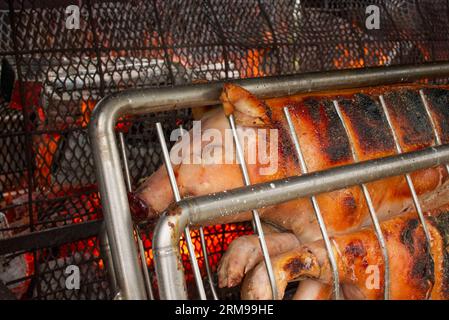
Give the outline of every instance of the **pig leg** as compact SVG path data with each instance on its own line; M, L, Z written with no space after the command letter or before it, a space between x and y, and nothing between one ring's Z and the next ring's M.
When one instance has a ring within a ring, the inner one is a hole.
M305 279L299 283L297 290L293 296L291 300L328 300L332 298L332 286L322 283L318 281L309 279Z
M427 221L432 240L430 251L427 245L426 239L418 218L414 212L396 217L381 224L383 233L388 235L386 239L387 250L390 256L389 262L391 283L390 292L390 299L427 299L431 293L433 299L439 299L446 298L446 294L442 294L441 288L446 268L440 259L431 259L440 256L444 246L442 239L447 237L448 222L447 207L428 213ZM366 228L359 231L332 237L333 248L337 264L340 283L345 297L349 299L367 299L374 300L383 298L384 263L379 243L373 230ZM297 248L274 257L272 261L279 297L282 298L288 282L309 279L316 280L328 285L332 285L332 271L323 241L319 240ZM244 279L241 291L243 299L271 299L272 295L270 283L264 266L260 262ZM301 297L301 290L297 296Z
M320 280L323 275L328 277L330 272L323 272L322 267L323 259L326 259L326 253L324 249L319 246L314 246L313 242L311 246L300 246L294 249L274 257L271 262L273 266L276 281L279 299L283 299L288 282L296 280L313 279ZM265 267L263 263L259 263L244 279L241 290L241 297L245 300L268 300L272 299L272 294L271 287Z
M246 274L257 264L262 261L263 258L258 237L255 235L250 235L237 238L232 242L221 260L218 269L218 273L219 287L232 287L238 285ZM265 238L270 256L274 256L290 250L298 246L300 242L294 234L285 232L283 233L274 233L266 234ZM260 263L264 266L264 262Z

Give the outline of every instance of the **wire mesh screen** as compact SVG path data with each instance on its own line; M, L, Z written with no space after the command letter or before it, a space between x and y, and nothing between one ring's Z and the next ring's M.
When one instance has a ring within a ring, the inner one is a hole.
M316 71L449 60L449 2L445 0L337 1L313 0L306 1L244 0L221 1L217 0L77 1L75 11L67 11L70 1L8 1L0 0L0 54L2 58L0 118L0 279L18 298L41 299L107 299L112 297L97 236L100 228L74 228L79 225L101 221L101 207L98 196L91 149L86 130L93 107L104 96L127 88L156 87L253 77L259 77ZM149 115L134 119L121 119L116 129L124 133L133 188L161 164L160 149L154 127L156 121L163 122L167 137L170 130L182 124L188 127L192 114L189 110ZM210 262L214 268L232 238L252 231L247 225L229 225L205 228ZM79 289L68 290L66 282L70 275L65 272L70 265L79 266L82 280ZM379 28L368 29L366 7L374 4L379 10ZM151 236L144 237L148 264L152 269ZM185 246L181 244L188 274L190 269ZM58 230L67 230L58 239L54 236ZM67 24L74 17L78 17L73 26ZM196 246L200 246L197 235L194 239Z

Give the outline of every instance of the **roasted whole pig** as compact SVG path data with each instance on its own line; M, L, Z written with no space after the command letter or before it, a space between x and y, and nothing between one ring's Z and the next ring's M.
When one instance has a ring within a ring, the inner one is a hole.
M448 249L449 233L449 206L431 212L425 217L432 238L430 250L427 245L426 238L419 220L414 212L395 217L382 223L381 228L385 237L390 259L390 299L449 299L449 253ZM373 228L363 228L358 231L332 237L333 248L337 261L342 290L346 299L383 299L384 283L384 264L381 250ZM272 263L278 287L279 296L282 297L288 282L297 279L313 279L328 284L320 287L314 286L312 282L308 282L296 292L294 298L299 299L331 298L332 274L323 241L319 240L311 243L303 244L292 250L274 257ZM242 295L243 299L270 299L272 294L270 284L263 263L259 263L248 275L243 282Z
M351 145L360 161L392 155L396 153L394 138L379 98L382 95L399 143L404 153L435 145L434 132L419 92L422 88L438 133L443 143L449 143L449 88L437 86L400 86L378 87L313 94L305 94L262 101L244 89L235 85L226 84L221 97L223 107L204 116L201 123L201 133L211 129L219 130L224 137L229 126L226 116L233 112L239 129L244 131L249 128L276 129L277 148L269 152L269 165L248 161L253 151L248 151L251 145L258 145L261 139L271 140L274 135L255 135L244 147L251 183L258 183L301 174L300 168L283 110L288 107L309 172L354 163ZM322 239L309 198L292 201L259 210L262 221L278 230L266 235L267 246L272 257L296 248L302 243L307 243ZM201 151L192 147L181 157L200 160L195 163L187 161L173 165L179 188L183 197L202 195L244 186L239 164L222 161L210 163L201 160ZM356 186L316 196L330 235L336 236L355 231L370 224L369 212L360 187ZM244 275L263 259L256 236L246 236L235 240L229 248L220 263L218 273L220 286L234 286L240 283ZM161 167L140 186L136 193L130 195L130 205L136 219L157 217L174 200L165 168ZM404 177L394 177L367 184L379 220L383 220L408 211L413 207L410 192ZM443 165L415 172L411 175L416 190L427 210L439 207L449 199L445 194L445 184L448 175ZM249 220L252 215L248 212L216 220L217 224ZM221 160L226 157L234 157L233 152L219 141L213 141L214 147L224 149ZM316 287L316 292L321 294L325 286L314 280L305 282L307 288ZM338 103L349 135L336 111L333 100ZM202 148L212 141L201 141Z

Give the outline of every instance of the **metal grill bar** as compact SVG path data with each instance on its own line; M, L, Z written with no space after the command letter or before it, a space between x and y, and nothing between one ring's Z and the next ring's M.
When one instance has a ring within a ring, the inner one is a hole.
M427 223L424 216L421 205L420 205L418 196L414 187L413 182L409 173L405 174L406 181L411 193L414 205L423 228L425 235L428 248L430 254L431 244L431 236L427 226ZM387 108L383 95L380 95L379 97L383 111L384 111L386 118L394 140L397 154L402 154L403 152L398 140L398 138L395 131Z
M372 201L369 191L365 183L360 185L362 190L365 200L367 204L371 220L381 249L384 263L384 299L389 301L390 295L390 274L389 259L388 252L384 236L375 210ZM343 117L341 111L338 101L334 100L333 103L339 117L342 123L348 138L349 144L351 148L352 156L355 162L359 162L359 159L355 151L354 145L354 141L353 141Z
M157 121L156 126L159 140L162 150L163 158L166 169L174 196L176 202L180 202L181 198L179 190L173 168L171 162L169 152L166 143L161 123ZM190 230L189 226L185 226L184 233L186 242L192 267L193 272L199 295L201 300L205 300L207 299L204 287L202 280L198 262L195 255L195 249L191 237Z
M266 243L261 223L259 214L257 210L253 209L252 214L254 225L255 231L258 236L264 261L267 271L272 291L273 300L278 300L278 292L270 257ZM228 117L229 122L232 132L235 145L237 159L240 165L245 186L251 185L251 183L247 169L245 160L244 156L244 152L240 143L233 114L230 114Z
M134 225L137 241L139 251L139 255L141 262L142 266L142 270L145 282L145 286L147 294L150 300L154 300L154 296L153 292L150 278L146 261L145 252L140 230L138 226ZM123 162L125 175L125 181L129 192L132 191L131 176L130 178L129 168L126 150L123 132L119 132L119 142L122 155Z
M434 135L435 141L435 145L439 146L442 145L441 137L440 136L436 128L435 121L431 113L430 108L428 104L428 102L422 89L420 91L419 89L420 96L426 111L428 117L431 124ZM446 171L447 171L449 175L449 165L445 164Z
M200 240L204 258L206 271L210 288L211 290L212 296L214 300L218 300L218 295L215 288L215 284L213 280L213 277L209 262L209 258L207 248L207 244L206 244L204 232L203 227L199 227L200 235Z
M131 179L129 171L129 168L127 156L125 143L124 136L123 132L120 131L118 134L119 139L119 143L123 164L125 176L125 180L126 186L129 192L132 191L132 186Z
M216 291L212 273L208 257L207 245L206 242L203 227L199 228L200 235L200 239L202 251L204 258L206 273L211 291L213 299L218 301L218 296ZM182 135L184 135L187 131L183 129L182 125L178 126ZM177 183L176 186L177 188Z
M331 243L329 237L326 225L325 224L316 197L312 196L310 198L316 218L318 222L319 226L325 245L329 261L332 269L333 277L333 294L335 299L338 300L340 299L340 288L338 267L334 251ZM290 116L289 112L288 107L284 107L283 111L288 124L291 137L295 146L296 153L299 160L300 165L302 174L307 174L308 172L307 166L302 152L300 147L299 140Z
M119 169L121 166L119 153L115 139L115 123L120 116L133 115L207 105L219 103L223 82L186 86L129 90L108 96L100 101L93 112L89 128L104 216L117 275L117 283L124 299L143 299L145 295L142 278L135 258L137 254L135 247L130 214L123 174ZM257 78L234 81L261 98L272 97L322 90L331 90L410 81L426 77L443 77L449 75L449 63L443 62L419 65L404 65L400 66L326 72L277 77ZM158 277L160 287L165 290L164 297L185 297L185 285L183 275L179 274L176 268L179 255L172 247L171 240L155 233L155 241L153 245L157 265L167 267L167 273L174 273L169 282L161 283L169 279L164 276ZM409 164L410 158L403 155L397 162L389 163L390 167L382 166L382 162L375 162L378 168L371 167L372 163L363 167L363 175L353 175L358 170L350 171L353 176L348 177L347 172L331 170L332 176L320 177L328 181L320 187L342 186L338 179L344 177L349 185L377 179L387 176L405 172L404 167L410 171L417 169L416 161ZM320 189L312 184L303 189L299 185L290 183L287 189L281 188L287 194L271 199L259 199L250 202L254 207L240 208L246 210L253 209L272 200L287 201L291 195L300 196L308 196L313 194L301 194ZM433 165L442 160L446 161L444 147L432 149L421 155L422 164ZM164 224L169 218L162 220L156 231L172 233ZM185 216L181 217L177 217L175 222L186 225L189 220ZM208 221L208 217L204 217L192 211L192 215L202 217L203 222ZM180 292L175 292L172 287L181 288ZM278 190L267 190L266 195L273 191L277 194ZM307 181L306 176L302 176L303 182ZM214 207L219 213L221 207ZM224 204L218 200L216 204ZM398 168L398 163L404 166ZM195 221L193 216L189 221Z
M109 239L105 228L102 228L101 232L99 232L100 240L99 238L100 244L100 250L101 254L104 258L105 264L108 271L108 279L111 287L111 291L112 293L116 293L120 292L120 291L117 285L117 280L114 266L113 265L113 259L109 243Z

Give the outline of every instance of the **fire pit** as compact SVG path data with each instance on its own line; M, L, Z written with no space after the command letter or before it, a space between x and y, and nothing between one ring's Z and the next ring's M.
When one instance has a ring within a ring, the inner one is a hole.
M92 149L87 130L93 108L101 98L127 89L179 87L186 84L205 84L249 78L299 74L309 72L411 64L449 60L449 10L446 1L223 1L88 1L79 6L79 26L68 30L66 9L70 2L52 1L0 1L0 38L2 59L0 121L0 280L13 295L20 299L112 299L116 293L114 277L107 271L108 255ZM179 125L188 128L198 109L155 112L143 115L121 118L115 125L122 157L121 163L129 174L126 187L132 190L161 164L163 159L155 123L160 122L165 136ZM207 226L203 230L212 275L223 252L235 237L253 232L250 224ZM151 284L156 295L157 282L155 278L152 247L152 232L143 229L140 238L149 272L144 281ZM181 242L182 255L190 297L195 298L197 294L186 242ZM191 234L202 278L208 278L199 230L193 230ZM380 26L367 27L369 14L365 11L370 4L379 8ZM66 283L72 274L70 266L78 266L81 281L78 289L68 289ZM447 83L447 77L431 81L438 83ZM217 292L222 297L233 295L228 292ZM207 296L212 295L206 284Z

